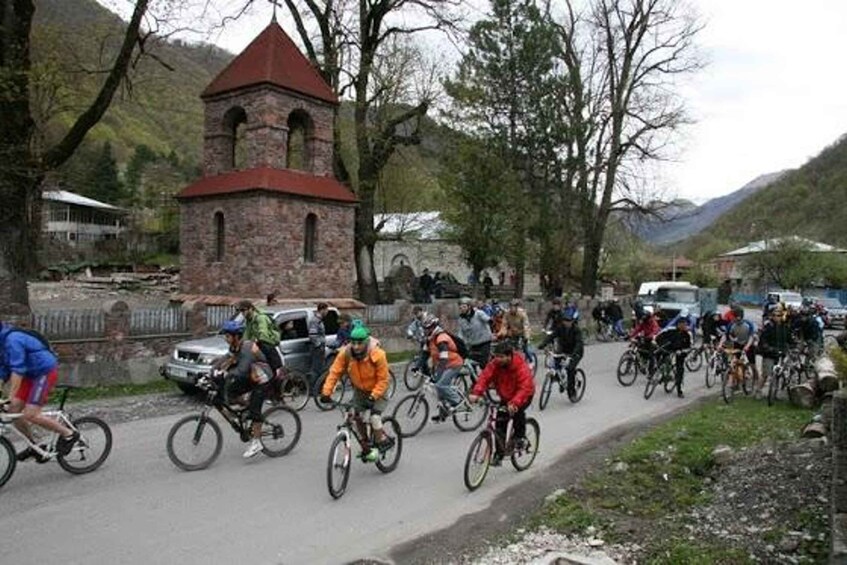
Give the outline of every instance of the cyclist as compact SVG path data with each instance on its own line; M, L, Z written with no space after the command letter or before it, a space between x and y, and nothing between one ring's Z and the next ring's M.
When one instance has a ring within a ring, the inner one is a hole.
M271 367L258 344L244 338L245 326L241 321L231 320L224 323L221 332L224 336L228 346L228 354L215 362L212 367L217 370L213 376L219 379L223 378L223 393L225 401L249 393L249 400L247 404L248 413L252 421L251 431L252 439L243 455L244 458L250 458L262 451L261 432L263 419L262 414L262 407L267 394L267 385L272 378Z
M726 330L726 327L721 316L720 312L705 312L701 319L701 330L704 343L714 346L719 342Z
M460 314L458 319L459 331L459 336L468 345L470 358L483 366L489 361L492 336L490 328L490 317L483 311L474 307L473 300L467 297L463 297L458 300Z
M422 325L423 320L427 317L427 313L421 306L415 305L412 310L413 318L406 330L406 335L407 339L415 341L418 346L418 352L416 356L416 364L419 370L426 376L430 376L430 372L428 360L429 355L426 335Z
M762 358L762 375L761 382L756 385L756 396L760 397L766 381L772 376L773 369L781 356L787 352L793 341L790 329L785 323L783 309L777 305L769 310L769 319L764 322L759 339L759 353Z
M443 329L438 318L429 313L423 323L427 339L427 343L435 373L433 379L440 402L438 412L431 420L438 422L443 421L460 405L461 398L457 391L451 386L452 381L459 373L463 365L463 360L452 337Z
M31 442L35 442L31 429L31 424L56 432L59 436L56 449L62 455L67 455L79 438L79 433L69 429L53 419L42 415L42 408L58 378L57 368L59 360L42 340L25 331L0 321L0 383L9 382L8 396L9 400L8 411L12 413L22 413L21 417L16 419L14 424ZM24 460L36 453L28 447L17 455L17 460Z
M676 327L672 329L664 330L655 337L655 342L658 348L657 363L659 364L670 355L675 356L675 372L674 377L678 397L683 399L684 395L682 389L685 366L684 362L688 351L692 345L692 339L687 317L679 317L676 322Z
M502 462L505 439L509 418L513 419L515 442L525 441L526 420L525 411L531 403L535 390L534 380L528 365L521 355L515 355L511 341L500 341L494 345L492 359L481 373L469 396L469 402L476 403L489 387L493 383L502 404L507 406L507 413L497 412L496 431L499 440L495 442L495 454L490 463L494 466L499 466Z
M730 317L733 320L727 328L726 334L722 337L719 346L721 348L732 347L730 348L741 350L746 357L754 377L754 382L758 382L759 377L755 362L755 350L756 328L754 324L748 320L744 319L744 311L742 307L737 305L733 305L730 310Z
M636 323L628 335L628 339L636 344L638 356L648 359L648 371L652 371L655 364L653 353L655 346L653 340L659 332L660 328L653 311L652 307L647 306L640 309L640 315L637 319Z
M525 358L529 358L529 351L528 347L531 334L529 320L526 311L521 306L521 301L516 298L511 300L509 310L505 313L503 326L498 337L512 339L516 344L519 343L523 351Z
M388 405L385 395L389 385L389 368L386 354L377 340L371 337L369 328L355 320L350 337L350 343L342 348L331 366L321 392L321 400L331 404L331 394L340 378L345 374L349 375L354 391L352 402L354 410L357 416L370 410L370 423L373 431L375 446L363 443L363 455L366 460L372 462L378 459L379 453L390 449L395 441L384 432L381 415ZM365 422L356 417L356 424L361 438L368 438Z
M690 314L688 308L684 308L679 311L680 312L665 324L661 331L666 331L676 329L678 326L677 322L681 318L685 318L687 322L687 326L691 332L696 328L697 318Z
M562 314L563 308L563 300L559 297L552 298L552 306L545 316L544 329L548 331L554 331L559 322L559 318Z
M249 300L243 300L235 308L244 318L244 334L243 339L256 343L275 374L282 367L282 361L277 348L281 338L281 333L269 315L259 312Z
M606 304L606 314L609 321L618 337L622 337L626 336L626 332L623 327L623 323L624 317L622 309L617 298L613 298Z
M564 392L566 387L570 397L575 396L575 375L577 367L584 353L584 346L581 331L576 325L571 313L565 312L560 317L552 333L547 335L539 346L542 349L555 342L556 353L566 354L570 356L568 364L565 368L568 383L559 382L560 392ZM556 359L556 369L559 370L560 359Z

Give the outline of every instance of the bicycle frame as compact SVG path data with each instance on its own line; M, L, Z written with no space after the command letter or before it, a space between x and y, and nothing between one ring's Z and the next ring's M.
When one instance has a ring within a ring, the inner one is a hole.
M13 424L17 420L23 418L23 413L0 413L0 436L5 435L10 432L24 441L26 445L43 458L52 458L56 453L55 448L59 433L51 430L45 430L49 439L46 443L47 449L42 449L38 442L33 442L20 430ZM41 415L55 420L64 426L74 431L78 431L76 427L72 424L70 416L65 412L64 407L69 389L65 388L63 392L58 409L42 411Z
M545 368L555 372L560 377L566 377L566 372L564 368L569 364L572 357L572 354L558 353L547 351L545 354ZM559 360L558 367L556 361Z
M365 443L358 430L358 422L364 424L368 435L368 442L373 434L370 423L362 418L360 414L357 414L351 405L347 404L343 405L339 404L338 407L344 415L344 419L341 423L337 425L337 435L342 434L345 438L345 440L349 445L351 436L355 438L364 455L365 447Z
M497 415L500 413L508 413L507 408L497 403L491 402L487 402L488 417L485 430L491 433L495 443L495 452L497 447L500 448L504 458L512 455L514 448L514 442L511 441L513 433L513 415L509 413L509 419L507 424L506 433L504 438L500 438L496 430Z

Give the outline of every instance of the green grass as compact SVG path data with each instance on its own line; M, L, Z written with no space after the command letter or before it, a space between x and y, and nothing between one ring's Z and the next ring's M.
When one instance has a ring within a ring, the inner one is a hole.
M68 394L68 402L71 403L110 398L141 395L166 392L174 392L178 390L173 383L164 379L158 379L147 383L139 384L127 384L87 387L70 390ZM51 392L49 399L49 403L55 403L59 401L62 391L55 389Z
M812 411L795 408L782 403L769 408L764 402L740 398L730 407L718 399L653 428L613 455L605 467L587 476L576 488L548 503L529 521L532 528L543 526L567 534L583 533L589 526L595 527L607 541L630 538L633 532L642 532L633 539L647 549L647 563L660 564L749 563L746 552L721 544L712 545L708 540L689 540L687 531L673 519L663 520L693 506L708 502L708 490L705 481L715 464L711 453L717 445L727 445L735 449L760 443L796 438L802 425L809 420ZM624 462L628 468L624 471L613 471L616 462ZM805 516L811 521L820 517Z

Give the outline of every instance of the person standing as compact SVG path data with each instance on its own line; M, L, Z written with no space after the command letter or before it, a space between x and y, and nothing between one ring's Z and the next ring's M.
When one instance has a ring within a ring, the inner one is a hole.
M493 285L493 281L490 275L486 272L483 279L483 285L484 295L485 299L490 299Z
M321 302L317 304L317 308L308 324L308 333L310 349L310 364L309 377L311 394L316 394L315 385L322 374L324 370L326 355L326 335L324 321L329 308L326 303Z

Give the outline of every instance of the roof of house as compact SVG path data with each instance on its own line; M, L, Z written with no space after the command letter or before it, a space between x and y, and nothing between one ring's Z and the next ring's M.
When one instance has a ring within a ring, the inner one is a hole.
M374 214L374 227L381 227L379 233L382 238L397 239L440 240L445 238L449 227L440 217L440 212L434 211L427 212L401 213Z
M338 99L331 88L289 37L276 22L272 21L228 66L223 69L200 95L204 98L255 85L268 84L280 87L338 105Z
M94 208L117 213L124 212L124 210L118 207L83 196L78 194L63 190L45 190L42 194L42 199L90 208Z
M795 236L769 239L749 243L747 246L723 254L719 257L730 257L750 255L763 252L774 246L793 241L804 246L811 252L847 253L847 250L839 248L826 244Z
M201 178L184 189L176 196L181 199L214 196L259 190L341 202L356 203L357 199L351 190L333 177L318 176L296 170L262 167L252 169L231 171L217 175Z

